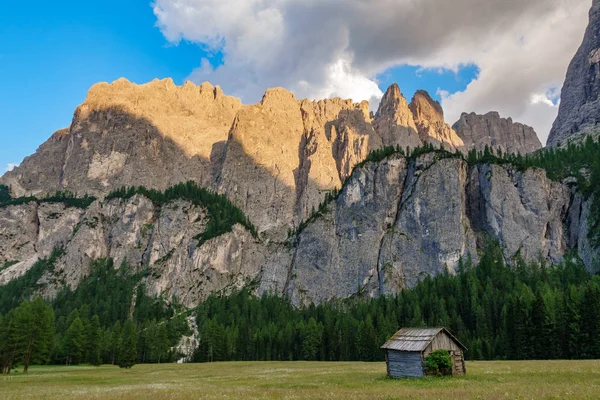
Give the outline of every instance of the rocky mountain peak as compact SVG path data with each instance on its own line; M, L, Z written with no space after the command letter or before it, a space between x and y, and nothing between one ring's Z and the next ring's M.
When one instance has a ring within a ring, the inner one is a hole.
M293 93L281 87L267 89L262 99L260 104L266 107L295 107L297 102L297 101Z
M426 121L430 123L444 122L444 113L440 103L432 99L428 92L423 90L418 90L413 97L409 107L413 114L415 121L420 122Z
M600 78L600 35L600 0L594 0L589 15L589 24L585 33L583 41L575 56L569 66L565 82L561 92L561 101L558 115L554 123L547 142L547 146L561 146L573 140L578 141L588 134L592 134L597 137L600 120Z
M432 98L425 90L420 90L415 93L411 102L408 107L412 113L419 136L423 143L431 143L435 145L441 145L450 150L461 148L464 144L462 140L450 126L445 123L443 110L440 103Z
M494 149L500 148L504 153L525 154L539 150L542 146L536 133L532 127L522 124L516 123L510 118L502 118L498 112L492 111L484 115L480 115L473 113L462 113L461 118L452 126L464 143L464 151L467 152L473 149L481 151L487 146Z
M402 94L397 84L392 84L387 90L381 101L373 122L373 126L385 146L397 146L413 148L419 146L423 143L419 137L412 113L408 106L406 99Z

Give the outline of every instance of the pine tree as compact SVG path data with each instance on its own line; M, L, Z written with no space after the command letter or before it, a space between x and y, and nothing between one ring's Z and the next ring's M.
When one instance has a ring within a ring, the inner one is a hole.
M128 319L123 326L119 343L118 367L123 368L131 368L137 362L137 341L138 335L136 327L132 320Z
M39 296L32 303L26 302L20 307L27 307L22 316L24 318L20 323L21 336L24 346L23 358L24 366L23 372L27 374L30 362L39 363L44 362L48 356L54 331L54 313L51 307L44 302Z
M81 360L84 353L85 345L84 327L81 319L77 316L70 325L65 334L63 340L63 349L65 356L67 365L78 364Z
M101 345L101 335L102 333L100 325L100 320L98 315L94 315L86 327L85 338L85 352L87 356L88 360L87 361L93 365L100 365L101 363L100 351Z
M302 356L304 360L316 360L321 346L323 327L322 325L317 323L315 319L311 317L306 325L301 326L302 346Z

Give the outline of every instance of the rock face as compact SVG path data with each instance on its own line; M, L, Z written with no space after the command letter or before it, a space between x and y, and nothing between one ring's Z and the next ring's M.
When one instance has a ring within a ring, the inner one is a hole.
M461 148L464 144L462 140L450 126L445 123L443 110L439 102L433 100L426 91L419 90L415 94L408 108L412 111L413 116L420 138L423 143L427 142L436 145L441 145L450 150Z
M463 113L460 118L453 126L459 137L463 140L464 144L463 150L465 153L473 149L479 151L483 151L486 146L494 150L501 149L504 154L520 154L524 155L538 150L542 148L541 142L533 128L519 123L514 123L511 118L506 119L500 117L499 113L495 112L490 112L484 115L472 114Z
M565 184L550 181L541 170L516 171L509 166L479 164L470 168L462 159L437 153L429 153L412 160L396 155L379 162L368 163L354 171L336 200L329 203L326 211L284 245L269 238L256 239L241 226L234 226L232 231L199 245L195 237L206 229L207 211L181 199L159 207L140 194L128 199L97 200L85 210L58 204L38 204L34 202L0 208L0 266L10 261L19 263L0 271L0 285L23 274L39 259L48 257L57 246L65 250L51 271L42 278L43 294L51 296L64 284L74 287L87 275L94 260L111 257L117 267L124 262L134 269L148 268L149 274L145 282L150 293L175 296L188 306L193 306L211 293L225 291L255 282L260 293L287 294L297 305L355 296L375 296L398 291L414 285L425 276L455 270L460 258L469 255L477 262L477 251L491 238L499 242L509 263L519 253L525 260L558 262L570 248L578 251L591 270L599 258L598 250L591 247L587 237L590 200L585 201Z
M381 101L373 122L374 128L381 138L384 146L401 146L403 149L407 147L412 149L423 144L417 130L412 113L405 98L401 93L397 84L394 84L389 87Z
M212 87L208 82L199 87L189 83L177 88L170 79L156 80L144 85L134 85L122 78L110 84L100 82L91 88L84 103L77 108L70 128L56 133L33 155L25 159L21 166L3 176L1 182L11 187L13 195L38 194L61 190L100 195L120 186L140 185L163 189L181 181L193 180L208 186L212 182L210 159L215 145L226 141L231 124L241 104L238 99L224 95L219 87Z
M285 240L288 231L309 215L311 210L322 201L324 193L340 186L355 166L367 156L370 151L382 146L369 123L368 103L360 104L334 99L319 102L297 101L291 92L280 88L268 90L260 104L242 107L233 124L225 152L225 157L219 177L218 190L224 193L249 215L261 231L278 240Z
M463 142L456 132L445 123L443 111L439 102L433 100L426 91L417 91L409 105L397 85L393 84L388 89L383 97L373 121L373 127L381 138L384 146L399 146L403 149L407 148L411 149L427 143L437 146L442 145L447 149L452 151L463 147Z
M566 185L550 181L542 170L516 171L507 166L485 165L470 167L458 158L439 159L431 153L407 163L405 159L392 157L380 163L369 163L354 173L335 202L324 215L306 228L298 237L291 263L291 277L286 291L296 305L358 295L371 296L397 292L403 288L413 286L425 276L447 271L454 272L461 257L469 255L476 263L478 252L490 238L499 242L507 262L512 262L518 254L528 261L546 260L550 262L558 262L569 248L588 250L586 209L568 217L577 200ZM596 254L592 254L584 261L591 271ZM570 243L570 237L579 238Z
M572 61L568 69L566 79L561 94L561 101L558 116L554 123L547 142L547 146L562 146L573 140L579 141L588 134L592 134L597 138L599 130L597 126L600 122L600 34L600 0L594 0L589 14L589 24L584 37L583 42Z
M86 210L55 203L34 202L0 207L0 286L24 274L40 259L49 257L56 248L64 249L53 268L40 279L43 295L53 296L62 285L75 286L89 274L93 260L111 257L116 268L125 263L133 269L149 271L144 283L151 294L177 297L184 305L193 306L214 292L223 292L252 283L259 293L269 292L288 296L297 305L355 296L377 296L415 285L424 276L455 270L460 258L469 255L475 260L489 237L500 242L507 262L519 254L527 260L559 261L570 248L578 251L590 271L598 261L598 251L586 240L591 202L580 197L566 184L551 182L541 170L517 171L506 165L468 165L461 157L445 152L431 152L412 159L397 155L359 166L371 151L385 146L416 147L428 142L452 151L466 145L444 121L442 108L425 92L417 92L409 105L396 85L390 86L374 118L370 116L368 103L337 99L319 101L299 100L282 88L269 89L259 104L244 105L209 84L176 86L169 79L138 86L122 80L94 86L75 114L71 128L56 133L17 168L0 178L15 196L67 190L99 196ZM246 215L259 231L257 238L238 224L229 232L200 244L196 237L207 229L208 210L181 199L159 206L140 194L126 200L102 198L108 191L123 186L139 185L161 190L188 179L228 196ZM466 115L460 129L467 145L484 142L485 132L507 150L528 147L526 128L490 114L482 117ZM333 189L341 189L338 196L307 224L303 223Z
M106 202L96 201L88 209L68 208L61 204L44 204L39 206L35 203L0 208L2 227L0 234L0 265L13 260L20 262L0 272L0 284L22 275L40 258L47 258L55 248L64 248L64 253L57 261L52 272L41 278L45 283L44 294L51 296L64 284L74 288L90 271L90 266L94 260L111 257L116 268L126 262L133 270L148 268L150 275L145 283L151 293L175 296L186 305L192 306L210 294L227 288L240 287L259 277L260 269L268 255L268 249L255 240L249 232L237 225L231 232L199 245L194 237L206 229L206 210L181 200L159 207L143 196L137 195L128 200L114 199ZM31 221L23 227L22 220Z

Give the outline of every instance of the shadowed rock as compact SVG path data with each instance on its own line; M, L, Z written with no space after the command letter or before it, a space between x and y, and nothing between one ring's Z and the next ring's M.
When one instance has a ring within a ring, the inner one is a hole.
M599 132L598 125L600 121L600 38L600 0L594 0L589 14L589 23L582 43L569 66L562 91L559 112L548 138L547 146L562 146L574 140L579 142L588 134L598 137Z

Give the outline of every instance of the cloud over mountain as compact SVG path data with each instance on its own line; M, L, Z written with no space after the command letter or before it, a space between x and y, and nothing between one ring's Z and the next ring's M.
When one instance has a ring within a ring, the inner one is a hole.
M409 64L428 68L457 69L466 64L476 64L481 74L461 93L444 93L443 98L448 120L453 123L462 111L484 112L493 109L534 126L544 137L556 113L554 101L569 62L581 40L585 26L590 0L455 0L235 0L157 0L152 3L158 26L169 41L175 43L185 40L200 44L211 51L223 53L223 64L215 68L205 60L189 77L196 81L209 80L222 86L227 92L240 96L246 102L256 101L267 87L283 86L295 92L297 96L316 98L337 96L371 100L382 95L376 81L377 75L394 66Z

